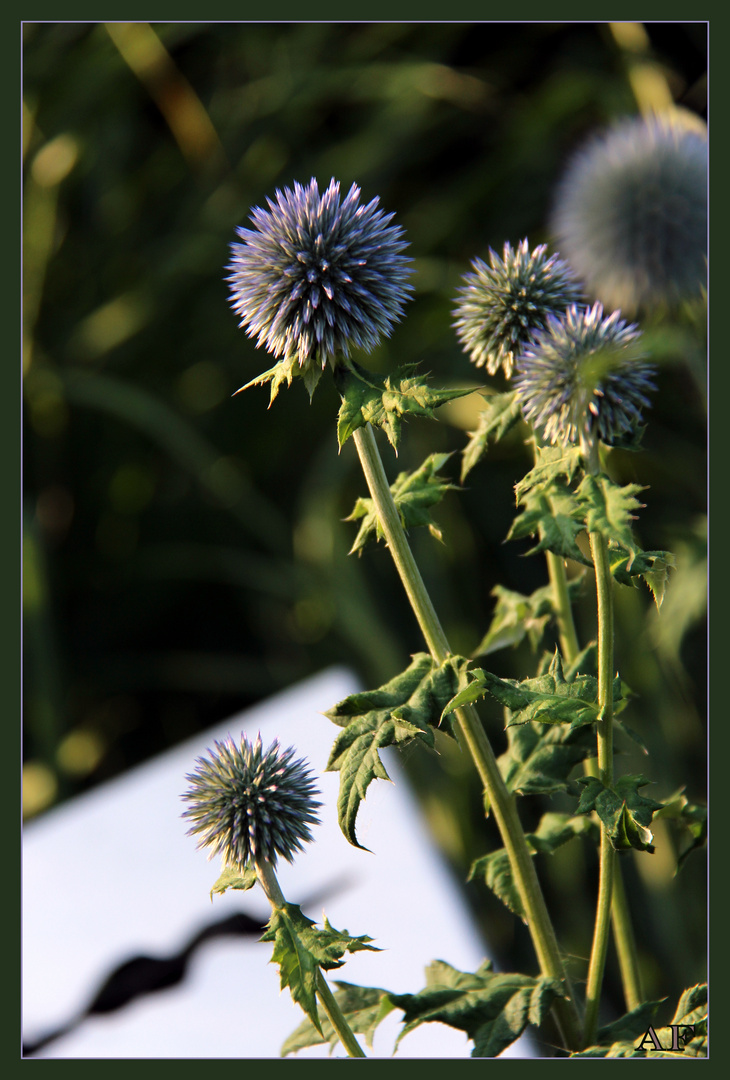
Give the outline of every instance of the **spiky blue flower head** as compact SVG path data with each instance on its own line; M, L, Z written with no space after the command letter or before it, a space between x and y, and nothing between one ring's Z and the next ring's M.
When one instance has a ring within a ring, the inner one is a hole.
M514 383L524 416L552 444L580 443L586 449L598 439L608 445L631 440L641 425L642 409L651 405L647 394L654 389L654 367L646 360L637 326L622 319L619 310L604 318L603 306L597 302L591 307L570 306L562 318L549 316L546 328L538 332L519 357Z
M480 257L472 260L472 272L464 275L457 306L453 313L457 335L469 357L478 368L486 365L488 373L493 376L501 365L507 378L511 376L515 358L536 330L543 329L549 315L561 315L570 304L581 299L581 291L567 265L555 255L548 257L546 245L540 245L530 252L526 238L514 250L508 241L501 257L489 248L489 266Z
M355 183L341 200L339 183L333 179L322 196L313 177L308 185L276 190L275 202L268 198L268 211L258 207L251 210L253 229L237 228L241 242L231 244L232 257L229 267L230 299L244 329L278 359L297 359L301 368L317 362L322 368L339 356L349 357L352 347L371 351L401 317L403 306L412 287L408 282L411 261L401 253L407 247L401 227L389 224L394 215L378 209L378 197L362 206L359 187Z
M699 118L686 119L678 112L622 121L606 133L594 137L571 161L557 189L550 225L561 251L593 298L629 314L699 295L706 282L708 160L706 130Z
M264 859L274 866L279 855L291 863L296 852L312 839L309 826L320 822L315 813L322 803L313 800L318 793L303 760L296 760L294 747L281 751L277 740L264 752L260 735L252 745L242 734L240 747L231 737L197 760L195 772L185 777L191 788L181 797L191 805L181 815L193 823L187 835L199 835L198 848L211 848L209 856L223 855L225 863L241 870L252 860Z

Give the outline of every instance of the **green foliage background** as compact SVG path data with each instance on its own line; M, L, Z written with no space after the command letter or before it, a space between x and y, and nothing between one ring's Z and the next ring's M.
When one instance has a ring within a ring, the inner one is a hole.
M417 290L402 324L366 363L382 374L416 360L438 385L480 385L450 326L455 291L472 258L528 236L532 245L546 240L551 194L569 153L596 128L637 109L637 77L657 71L675 100L705 116L706 24L647 24L632 44L605 24L26 24L24 28L24 446L25 782L31 815L135 764L261 698L335 662L355 667L367 688L389 680L422 645L383 544L347 558L358 528L343 521L365 490L351 443L336 452L337 394L328 376L311 403L297 382L267 410L268 390L231 393L271 364L236 327L223 274L235 228L279 186L335 176L346 190L355 181L406 229ZM665 798L684 784L691 802L705 798L706 414L702 321L686 316L654 327L651 340L661 371L641 454L610 456L616 479L647 485L637 530L643 548L674 550L678 562L659 618L648 590L618 589L616 662L636 697L625 717L651 751L648 758L630 746L618 770L650 775L652 797ZM423 529L411 531L414 549L453 647L468 656L483 638L492 615L495 584L528 594L548 580L541 557L523 558L528 541L503 542L515 513L513 487L531 464L519 426L470 473L463 494L450 493L435 512L444 546ZM624 856L648 991L677 994L705 976L705 853L694 853L675 878L676 835L657 823L657 854ZM500 844L482 817L476 777L459 754L444 744L439 758L415 745L405 759L435 834L462 881L472 860ZM594 905L595 859L575 841L539 865L562 942L581 957L587 950ZM461 452L477 421L478 397L440 409L438 422L412 419L405 428L398 462L382 442L391 480L432 453ZM499 960L515 970L533 970L527 933L483 886L466 885ZM526 642L490 655L490 667L506 678L530 675L537 661ZM576 612L583 642L595 632L594 601L587 586ZM524 811L526 829L561 801L536 798ZM497 752L505 745L499 709L487 719ZM443 481L459 481L457 455L442 468ZM621 1012L613 957L609 957L609 987Z

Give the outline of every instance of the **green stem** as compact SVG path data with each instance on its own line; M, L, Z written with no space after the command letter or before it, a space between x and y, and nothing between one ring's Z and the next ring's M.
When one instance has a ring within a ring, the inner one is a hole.
M611 913L615 859L615 854L607 830L602 826L599 854L599 885L596 915L586 991L586 1003L584 1023L584 1047L590 1047L594 1042L596 1037L601 989L606 960Z
M320 969L317 967L317 996L342 1044L350 1057L365 1058L366 1056L354 1035L341 1009L337 1003ZM267 860L262 858L255 861L258 879L273 908L282 909L286 903L273 868Z
M553 603L558 629L561 652L564 659L570 664L575 660L580 650L569 593L564 559L548 549L545 553L548 572L553 594ZM533 435L533 448L535 464L538 460L538 446L537 437ZM544 540L544 528L540 526L540 538ZM552 513L553 511L552 502L548 496L547 501Z
M616 857L614 867L614 877L611 916L613 932L619 963L622 985L627 1011L637 1008L645 1000L638 963L638 953L621 867L621 859ZM598 776L596 758L584 761L584 770L586 775Z
M576 1049L580 1039L580 1021L556 938L517 811L514 797L507 791L492 749L476 709L469 706L455 710L454 714L459 731L471 754L483 784L508 855L514 879L535 948L542 974L562 980L570 997L556 1000L555 1011L567 1048ZM353 432L353 438L388 547L432 657L439 665L452 653L407 541L370 424Z
M593 532L589 534L596 578L598 617L598 695L599 717L597 724L597 757L599 777L606 787L613 785L613 647L614 629L612 581L606 541L601 534ZM596 1035L600 994L606 959L612 901L615 855L606 826L602 822L599 862L599 888L593 941L588 974L584 1028L584 1045L591 1045Z
M349 1057L360 1058L365 1058L366 1056L354 1035L342 1011L330 989L320 969L317 970L317 992L320 1002Z
M626 1008L630 1011L638 1007L645 1000L638 963L636 942L621 870L621 860L616 856L614 875L612 913L612 928L618 956Z
M637 959L637 950L620 863L617 859L614 868L614 881L611 914L613 933L618 955L623 991L628 1012L637 1007L644 1001ZM575 662L580 650L569 598L564 560L548 550L546 557L558 627L562 655L568 664ZM586 760L585 771L590 773L590 765Z
M561 652L564 659L571 664L576 658L580 650L570 602L564 560L553 552L547 550L546 557L549 576L552 588L555 612L557 620Z
M614 859L614 875L611 911L611 921L618 957L625 1002L628 1012L638 1007L644 999L637 957L636 943L619 859ZM568 663L574 662L579 652L579 645L569 600L564 561L552 552L546 552L549 575L552 586L562 655ZM586 760L586 772L590 772L590 766Z

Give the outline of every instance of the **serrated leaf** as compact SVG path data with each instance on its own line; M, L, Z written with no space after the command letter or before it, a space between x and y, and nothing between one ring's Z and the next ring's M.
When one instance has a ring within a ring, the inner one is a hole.
M342 958L346 952L380 951L370 943L372 939L366 935L351 937L346 930L341 932L334 929L325 918L323 929L318 929L315 924L302 913L299 906L286 903L282 908L274 909L266 930L260 940L264 942L275 942L271 960L279 966L281 988L289 987L292 997L303 1009L316 1029L321 1032L316 1000L317 969L329 970L341 967L344 962Z
M597 670L597 641L593 640L586 645L568 665L565 669L565 678L569 681L582 671L589 669L593 672Z
M441 540L441 534L429 511L433 506L437 505L448 491L456 490L457 486L435 476L452 454L436 453L429 456L415 472L401 472L391 487L391 491L404 528L426 526L437 539ZM383 539L382 527L373 500L369 498L358 498L354 509L346 521L363 520L349 554L360 553L370 539Z
M581 814L595 811L606 828L613 847L617 850L627 850L631 848L642 851L654 852L652 832L649 828L654 812L662 808L662 804L640 794L638 789L651 782L642 775L627 775L618 779L612 787L606 786L599 778L591 776L578 778L576 782L583 787L576 813Z
M313 358L306 359L302 365L297 355L292 355L281 360L270 369L264 372L237 390L234 395L242 392L256 385L264 385L269 381L271 393L269 408L275 399L283 384L290 386L294 377L302 376L311 399L315 388L321 377L323 369L321 364Z
M462 657L450 656L440 666L426 653L415 654L407 669L376 690L351 695L325 713L328 718L344 729L335 741L326 769L340 772L340 790L338 800L338 819L344 835L355 847L363 847L357 840L355 830L357 811L373 778L390 779L379 755L380 749L390 745L405 744L419 737L429 746L434 746L433 728L438 727L446 704L465 683L468 660Z
M600 1028L597 1033L597 1044L610 1045L616 1042L632 1041L642 1036L647 1030L658 1008L667 998L644 1002L612 1023Z
M301 374L311 402L315 390L322 376L324 368L316 362L306 362L302 369Z
M213 898L213 894L223 894L229 889L243 890L245 891L250 889L257 883L257 874L254 866L247 866L243 872L232 866L227 866L223 871L211 889L211 901Z
M527 975L494 973L488 960L474 974L461 972L442 961L434 961L426 971L427 986L417 994L390 995L391 1001L405 1012L404 1026L397 1040L396 1048L407 1034L423 1023L436 1021L464 1031L474 1044L472 1057L495 1057L515 1041L529 1023L540 1025L555 999L565 995L559 980L544 977L534 978Z
M473 654L475 656L484 656L506 647L519 645L527 635L534 651L538 648L546 625L554 613L552 585L541 587L528 596L496 585L491 593L497 601L489 629ZM580 588L580 578L568 583L569 596L574 600Z
M687 989L682 993L674 1016L671 1025L700 1023L707 1018L708 991L707 983L702 983Z
M527 511L517 518L506 539L519 539L526 535L534 535L540 530L540 541L526 552L526 557L549 551L564 559L570 559L587 566L592 565L590 560L577 544L576 539L579 534L584 531L584 526L566 515L550 513L546 506L545 511Z
M549 725L528 724L507 728L508 750L498 758L498 765L508 790L520 795L551 794L567 790L570 773L578 763L595 755L595 734L590 726L574 727L566 725Z
M334 995L353 1033L365 1035L366 1044L372 1049L374 1032L379 1024L395 1007L389 998L387 991L380 988L362 987L344 982L336 981ZM320 1033L307 1016L300 1025L286 1040L281 1049L282 1058L307 1047L329 1043L331 1054L340 1039L324 1011L320 1010Z
M619 721L614 718L613 725L614 731L628 738L640 748L645 755L649 755L649 750L647 745L643 738L632 728L622 721ZM617 748L614 752L618 753L620 752Z
M442 714L442 719L446 718L457 709L472 704L486 695L487 691L486 683L480 676L484 674L480 669L473 669L467 673L467 677L471 679L466 685L461 687L457 694L447 703Z
M708 824L708 807L699 804L691 803L681 789L663 802L661 808L657 810L654 816L672 820L684 831L688 832L691 838L690 842L679 855L675 874L679 871L692 851L703 846L707 842Z
M585 476L575 493L585 508L587 529L591 532L598 532L609 542L616 542L630 554L626 567L629 572L632 563L640 550L633 536L631 523L635 517L634 511L643 507L636 497L637 492L644 490L642 486L632 483L621 487L604 474Z
M578 836L586 836L592 839L599 839L599 831L595 823L586 818L573 816L569 814L556 812L548 812L542 815L537 831L526 834L528 842L537 854L551 854L566 843Z
M565 843L579 835L587 835L597 840L599 833L597 826L588 818L572 816L568 814L551 812L543 815L536 832L525 834L531 854L551 854ZM514 882L509 858L505 849L498 849L474 861L471 867L468 880L484 880L486 884L512 912L526 922L523 906Z
M338 418L338 441L341 448L354 431L368 423L381 428L397 452L402 418L411 415L433 417L435 409L449 401L474 392L472 387L461 389L435 388L428 385L425 376L409 374L416 366L409 365L390 375L382 377L366 370L353 363L348 370L339 369L337 377L342 402Z
M639 577L643 579L652 593L657 609L661 608L665 593L670 570L675 568L675 558L670 552L660 550L644 551L636 550L633 556L621 547L615 546L608 549L612 576L623 585L633 585L635 578Z
M507 540L514 540L539 535L539 542L525 554L532 555L548 550L562 558L573 560L591 567L593 562L578 546L576 538L586 528L584 511L571 494L555 495L549 502L546 496L533 494L523 500L525 509L515 519L507 535Z
M694 1058L707 1056L707 984L700 984L683 992L670 1025L655 1028L650 1024L655 1011L662 1001L647 1002L612 1024L598 1030L597 1044L570 1056L575 1057L610 1058ZM681 1049L675 1042L675 1027L682 1038ZM694 1028L692 1035L685 1044L684 1040L689 1034L688 1028ZM649 1032L650 1026L653 1038Z
M470 440L462 454L461 481L463 482L468 474L486 453L489 440L498 441L521 419L521 410L516 391L506 393L489 395L485 400L485 404L480 416L476 432L471 434Z
M519 682L511 679L502 679L492 673L479 668L470 670L468 674L472 681L445 709L446 714L465 702L468 697L474 700L487 691L511 712L507 726L531 723L538 720L542 723L569 723L575 726L594 723L598 719L599 711L597 702L598 686L596 677L588 675L575 675L569 682L564 678L560 653L556 650L549 670L545 674Z
M566 447L536 446L536 464L515 487L517 504L523 503L528 493L534 496L552 492L558 480L565 479L569 484L582 464L582 455L579 447Z

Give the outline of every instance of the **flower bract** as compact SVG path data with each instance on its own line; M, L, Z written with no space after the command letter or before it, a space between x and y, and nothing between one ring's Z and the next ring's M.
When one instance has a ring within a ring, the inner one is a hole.
M625 120L593 139L575 155L558 187L551 222L552 230L563 254L591 295L609 307L632 313L699 295L706 282L708 160L706 130L699 119L686 120L678 113Z
M479 367L486 366L488 373L494 375L501 365L507 378L511 376L515 358L534 332L546 325L548 315L561 315L569 304L581 300L581 291L567 266L555 255L548 257L546 245L540 245L530 252L526 238L514 250L509 243L505 243L502 257L489 248L489 265L477 257L472 263L472 272L465 274L454 314L457 335L469 357Z
M547 325L524 350L518 360L515 385L524 416L552 444L591 443L597 438L608 445L631 440L641 427L641 410L650 405L648 394L653 388L654 367L646 360L637 326L622 320L619 310L604 318L603 306L598 302L588 309L572 305L561 319L549 316Z
M264 859L274 866L278 855L291 862L295 853L312 839L309 826L319 822L315 812L322 804L313 799L318 794L304 761L295 759L294 747L281 752L277 740L264 752L260 735L252 745L243 735L239 746L231 737L197 760L195 772L185 777L191 787L182 797L190 804L182 815L193 823L187 834L200 837L198 846L211 848L209 858L221 853L225 862L242 870L251 860Z
M275 201L267 200L269 209L254 208L250 216L254 229L237 228L241 243L231 244L232 258L229 267L230 300L247 333L281 361L296 359L301 367L332 362L339 356L349 357L352 347L371 351L401 317L403 306L412 288L408 281L411 260L401 254L407 246L401 228L390 224L394 215L379 210L377 197L365 205L360 203L360 189L354 183L345 197L341 199L339 183L333 179L321 196L314 177L306 188L300 184L276 192Z

